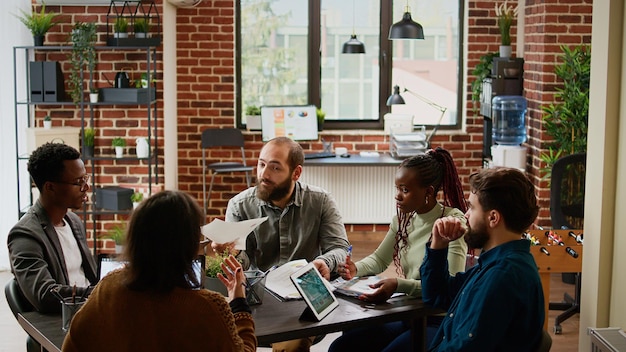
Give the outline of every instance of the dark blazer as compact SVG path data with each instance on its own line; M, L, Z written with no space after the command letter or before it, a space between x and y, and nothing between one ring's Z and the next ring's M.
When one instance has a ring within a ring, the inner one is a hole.
M34 307L38 311L45 313L61 312L61 305L59 299L49 291L57 286L62 297L71 297L73 287L69 281L67 270L62 248L57 234L44 209L38 200L10 231L8 237L8 246L11 269L24 296ZM97 283L96 262L88 246L82 220L75 214L68 211L64 218L71 228L81 253L83 270L86 277L93 286ZM81 287L77 289L77 294L81 295L91 288Z

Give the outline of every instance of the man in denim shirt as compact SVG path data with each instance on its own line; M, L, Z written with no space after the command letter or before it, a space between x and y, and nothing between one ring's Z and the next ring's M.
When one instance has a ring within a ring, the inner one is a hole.
M447 314L431 343L429 351L532 351L536 349L541 339L544 320L544 299L540 279L535 261L530 252L530 241L521 238L522 233L530 227L538 213L538 209L534 186L523 173L515 169L500 168L496 169L484 169L470 176L469 208L466 214L469 226L465 239L470 248L481 248L482 252L477 265L464 273L459 273L453 277L448 274L446 258L448 243L465 234L458 219L448 217L437 220L433 228L432 241L426 251L426 257L421 267L423 300L426 304L447 310Z
M343 222L336 205L330 194L318 187L310 186L299 181L303 169L304 153L300 145L287 137L277 137L265 144L260 153L257 168L257 185L242 192L229 200L226 215L226 222L233 222L264 217L269 218L247 236L245 252L233 250L233 243L225 244L211 243L213 250L221 253L226 249L237 254L237 259L243 263L244 268L255 267L264 271L275 265L281 265L291 260L302 259L312 261L324 278L329 279L331 272L336 272L338 264L345 262L349 243ZM274 351L309 350L311 339L294 340L296 347L273 345Z

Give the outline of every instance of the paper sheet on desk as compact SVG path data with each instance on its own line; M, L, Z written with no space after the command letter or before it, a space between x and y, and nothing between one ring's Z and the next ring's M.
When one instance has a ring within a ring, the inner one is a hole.
M266 281L265 285L267 289L281 300L287 300L300 299L302 298L297 289L290 280L290 275L294 273L299 269L309 263L304 259L300 259L298 260L290 261L269 272L266 277Z
M210 223L203 226L201 231L204 236L217 243L227 243L235 241L235 249L240 250L245 250L247 235L255 229L260 224L267 220L267 216L262 218L253 219L236 222L226 222L220 219L215 219Z

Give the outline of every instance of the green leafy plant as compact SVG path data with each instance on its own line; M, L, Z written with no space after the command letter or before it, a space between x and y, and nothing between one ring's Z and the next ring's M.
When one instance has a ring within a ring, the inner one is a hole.
M47 115L44 117L44 121L51 121L51 119L50 115Z
M114 23L114 32L122 33L127 32L128 22L125 17L117 17Z
M492 64L495 57L499 57L499 52L494 52L492 53L488 53L480 57L479 62L475 67L472 73L476 78L471 84L472 93L473 111L475 114L477 111L477 104L480 100L480 97L482 93L482 86L483 80L491 75Z
M55 21L58 15L57 13L51 12L45 13L46 5L42 1L42 4L40 12L35 12L34 10L30 13L20 9L21 15L16 15L17 18L29 29L33 36L42 36L46 34L52 27L58 23Z
M71 33L72 49L69 59L71 64L68 84L70 89L70 94L74 103L79 104L83 99L83 82L84 77L83 72L86 67L89 73L89 87L93 87L93 79L95 67L97 63L97 56L95 48L95 44L97 37L96 30L96 26L94 22L87 23L79 22L75 24Z
M495 12L497 17L497 21L501 36L501 45L506 46L511 46L510 30L513 20L517 15L518 7L507 6L507 0L499 6L496 3L495 8Z
M149 32L150 28L150 25L147 19L143 18L136 18L134 22L133 27L135 33L145 33Z
M123 245L125 241L126 235L126 226L122 223L113 226L106 234L101 237L103 238L110 239L114 241L116 245Z
M226 257L228 257L228 253L226 250L224 253L212 255L207 255L205 259L205 276L213 278L217 278L217 274L222 272L221 265Z
M245 111L247 116L256 116L261 115L261 111L259 107L255 105L250 105L246 107Z
M112 146L115 147L126 147L126 140L120 137L115 137L112 141Z
M83 132L85 146L92 147L94 146L95 138L95 129L91 128L85 128Z
M133 193L130 198L132 203L138 203L142 201L144 196L142 192L139 192L137 191Z
M316 113L318 124L318 130L321 131L323 127L325 119L326 114L322 109L318 108L317 110L316 108Z

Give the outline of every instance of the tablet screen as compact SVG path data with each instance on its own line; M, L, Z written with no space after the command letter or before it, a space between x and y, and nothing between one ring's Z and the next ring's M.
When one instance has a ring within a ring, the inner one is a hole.
M311 262L291 275L291 279L294 284L300 293L315 317L318 321L322 319L338 306L337 299L324 282L322 276Z

